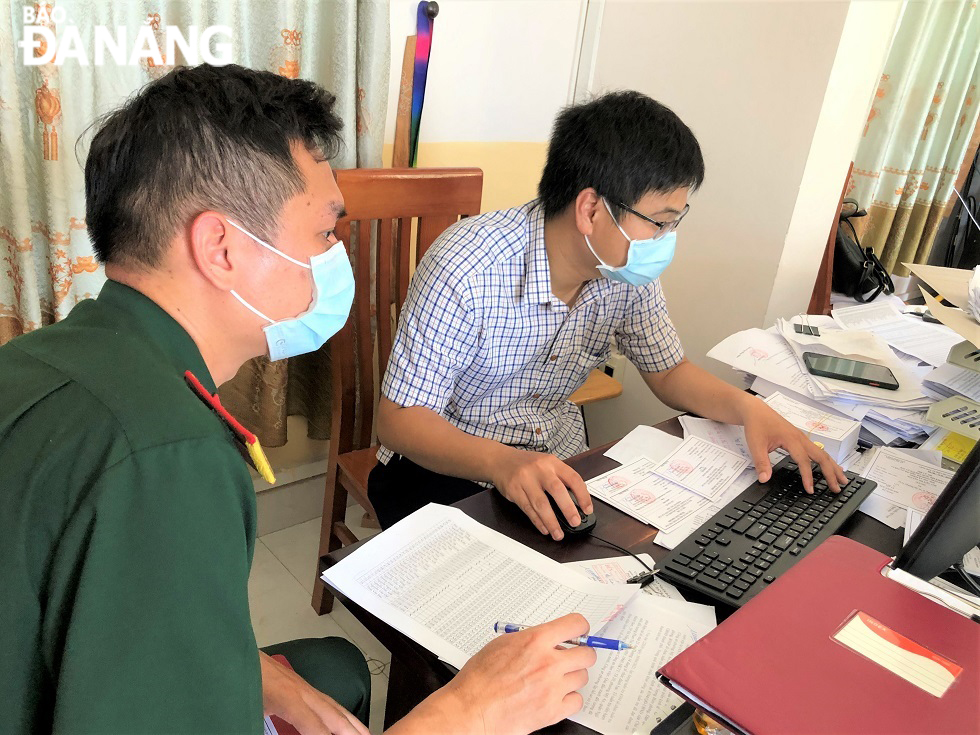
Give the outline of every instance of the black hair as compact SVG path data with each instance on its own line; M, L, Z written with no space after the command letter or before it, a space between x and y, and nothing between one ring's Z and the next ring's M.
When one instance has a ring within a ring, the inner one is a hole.
M668 193L683 187L698 188L704 179L704 164L699 144L693 133L672 110L647 96L635 91L620 91L606 94L590 101L564 108L556 119L538 192L547 219L558 215L574 202L581 191L590 187L606 198L618 218L620 212L617 203L633 206L645 195L651 192Z
M342 122L333 110L335 97L315 83L233 65L219 66L180 67L149 83L120 107L100 120L85 165L86 221L96 255L101 262L146 266L158 265L167 243L196 215L211 208L226 214L263 239L270 239L278 229L277 220L286 201L306 188L291 151L291 144L300 144L328 159L340 150Z

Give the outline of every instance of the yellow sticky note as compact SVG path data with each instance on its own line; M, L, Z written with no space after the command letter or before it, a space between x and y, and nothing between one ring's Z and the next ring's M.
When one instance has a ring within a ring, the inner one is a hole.
M976 443L976 440L970 438L954 432L949 432L938 444L935 448L940 450L945 457L957 463L963 463Z

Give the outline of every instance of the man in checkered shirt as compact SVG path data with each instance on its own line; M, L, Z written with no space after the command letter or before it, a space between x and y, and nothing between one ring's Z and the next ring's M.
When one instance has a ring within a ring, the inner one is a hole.
M559 540L563 534L546 495L550 494L573 527L580 522L571 494L585 513L592 513L592 502L581 477L563 461L585 449L583 418L568 398L609 355L612 341L634 364L657 398L672 408L743 426L761 480L772 473L767 452L782 446L798 461L806 488L813 488L809 459L817 461L833 490L846 480L842 471L824 451L758 399L723 382L685 359L657 277L673 253L673 232L688 210L688 195L702 183L704 168L700 147L691 130L669 109L638 92L617 92L561 111L554 128L537 199L523 206L462 220L442 234L423 258L412 280L382 386L377 429L382 448L369 482L369 495L384 528L429 502L451 503L492 486L524 511L540 532Z

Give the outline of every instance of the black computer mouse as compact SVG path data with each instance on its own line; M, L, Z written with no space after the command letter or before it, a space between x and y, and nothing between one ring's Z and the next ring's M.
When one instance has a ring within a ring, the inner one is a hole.
M583 513L574 495L570 492L569 494L579 514L581 522L576 526L571 525L559 507L556 501L552 495L545 493L549 501L565 537L583 535L591 532L596 524L596 518L594 513L590 514Z

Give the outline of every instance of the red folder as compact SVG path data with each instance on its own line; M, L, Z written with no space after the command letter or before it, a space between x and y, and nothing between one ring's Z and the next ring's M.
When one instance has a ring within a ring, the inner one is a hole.
M808 735L937 734L980 733L980 625L881 575L881 571L892 559L845 537L831 537L710 633L662 667L657 677L679 694L733 729L754 735ZM915 672L924 666L954 680L939 697L882 666L881 655L890 655L899 648L899 661L915 660L908 670ZM834 638L859 612L863 613L856 622L870 622L870 630L877 624L883 643L871 659Z

